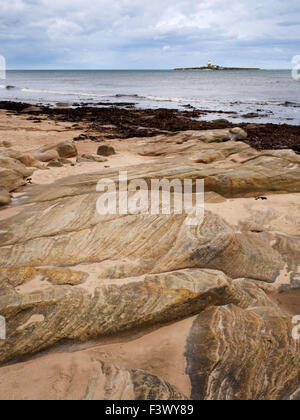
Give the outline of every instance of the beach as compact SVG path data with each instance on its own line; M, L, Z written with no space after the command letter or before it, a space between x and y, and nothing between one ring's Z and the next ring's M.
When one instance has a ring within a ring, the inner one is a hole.
M300 373L300 340L293 339L294 317L300 313L300 128L295 119L292 125L279 121L271 123L257 117L230 119L225 111L220 118L206 118L211 110L190 106L183 108L140 108L128 100L112 104L78 103L53 105L7 101L0 101L0 193L8 199L0 207L0 315L6 319L6 340L0 340L0 399L72 399L251 400L299 399ZM102 179L111 179L118 185L119 171L126 171L129 180L143 179L148 187L153 179L180 180L204 180L205 190L204 199L205 211L203 223L191 230L185 226L186 214L97 214L97 183Z

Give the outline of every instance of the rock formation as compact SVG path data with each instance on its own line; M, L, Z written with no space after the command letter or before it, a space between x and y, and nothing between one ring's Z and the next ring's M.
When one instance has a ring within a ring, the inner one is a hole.
M111 169L66 177L46 186L40 185L27 186L14 204L14 214L0 218L0 315L6 318L8 338L0 343L0 397L6 399L22 398L79 399L150 399L275 400L296 398L300 382L300 342L293 338L292 312L286 302L288 292L296 295L299 288L300 242L298 207L295 202L286 218L271 205L261 212L257 196L278 197L300 193L300 156L290 150L258 152L243 142L247 134L239 128L209 132L187 132L166 137L161 136L136 140L134 148L138 155L153 157L153 162L127 167L129 181L144 178L149 186L154 178L205 180L207 207L202 225L188 228L185 214L158 215L136 214L103 216L96 213L96 204L100 194L95 188L99 180L107 177L119 183L119 170ZM23 184L31 170L20 159L0 153L0 185L10 192ZM248 214L241 214L234 223L227 206L245 205ZM61 148L56 145L53 149L44 146L39 152L57 151L62 156Z

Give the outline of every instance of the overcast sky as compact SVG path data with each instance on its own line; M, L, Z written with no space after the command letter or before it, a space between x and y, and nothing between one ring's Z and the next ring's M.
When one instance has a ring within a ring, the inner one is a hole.
M289 68L292 57L300 54L300 0L110 0L0 0L0 55L6 56L8 68L44 68L113 69L150 69L171 68L179 66L193 66L205 64L209 59L220 65L255 66L267 68Z

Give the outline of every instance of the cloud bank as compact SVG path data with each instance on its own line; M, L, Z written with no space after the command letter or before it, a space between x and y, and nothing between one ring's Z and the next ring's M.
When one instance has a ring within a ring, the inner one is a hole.
M201 65L210 60L221 65L254 66L269 68L290 68L291 58L300 53L300 7L299 0L263 0L155 0L50 0L1 0L0 33L0 54L6 57L9 68L69 68L88 69L92 68L107 69L154 69Z

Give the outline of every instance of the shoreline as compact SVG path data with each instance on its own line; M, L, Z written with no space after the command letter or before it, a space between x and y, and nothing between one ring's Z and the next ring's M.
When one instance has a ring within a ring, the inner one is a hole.
M73 107L53 107L13 101L0 101L0 111L7 112L17 115L28 115L37 126L41 117L54 121L62 121L68 123L79 124L78 131L81 123L83 123L87 132L91 131L100 133L103 139L117 138L152 137L161 134L172 134L180 131L220 129L239 127L245 129L248 133L247 143L258 150L273 149L292 149L296 152L300 153L300 125L278 124L263 124L258 121L254 123L233 123L225 119L230 112L218 111L218 113L224 115L224 119L210 121L200 120L207 115L215 112L210 110L198 110L190 106L185 111L164 108L156 109L139 109L131 102L108 104L99 102L97 107L91 107L89 103L80 103Z

